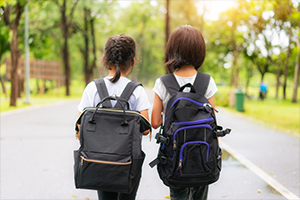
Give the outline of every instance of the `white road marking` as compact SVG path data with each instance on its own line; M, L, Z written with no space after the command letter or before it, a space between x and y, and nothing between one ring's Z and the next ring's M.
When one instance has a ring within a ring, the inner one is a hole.
M240 154L235 151L234 149L224 142L220 140L220 144L221 148L225 150L240 162L262 179L277 191L282 195L288 199L291 200L300 200L300 198L298 197L277 181L265 172L250 161L246 158Z

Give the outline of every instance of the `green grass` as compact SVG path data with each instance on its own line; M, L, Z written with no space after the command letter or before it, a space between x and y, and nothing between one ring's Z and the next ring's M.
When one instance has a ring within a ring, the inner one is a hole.
M290 101L286 100L265 99L264 101L252 100L245 100L244 104L245 112L240 112L243 115L249 117L254 120L258 122L262 123L272 128L289 133L300 135L300 114L299 103L297 104L291 103ZM238 112L231 108L230 110L234 112Z
M78 80L76 80L72 81L72 86L71 84L70 91L71 95L67 96L65 95L66 91L65 86L60 87L58 88L55 86L53 87L50 82L46 82L47 87L53 89L50 89L42 95L38 92L36 85L36 80L31 80L30 85L31 92L30 97L30 104L25 103L26 99L24 93L21 94L22 98L17 99L17 105L16 107L12 107L8 104L10 104L10 98L9 100L10 92L10 85L8 82L6 86L7 90L7 97L1 90L0 99L0 113L12 110L26 107L34 105L48 104L53 103L64 100L73 99L80 99L85 86L83 82Z
M216 106L223 106L229 108L232 112L239 113L244 116L248 117L257 122L268 126L275 129L300 136L300 103L292 103L290 98L283 100L281 94L278 99L275 99L275 89L270 87L270 91L267 95L267 98L263 101L258 99L258 88L249 88L248 93L251 98L245 98L244 103L245 112L239 112L232 108L228 106L229 102L229 95L230 89L227 87L219 87L219 91L216 95ZM288 88L287 93L287 97L291 97L292 92L290 88ZM298 100L300 96L298 92Z

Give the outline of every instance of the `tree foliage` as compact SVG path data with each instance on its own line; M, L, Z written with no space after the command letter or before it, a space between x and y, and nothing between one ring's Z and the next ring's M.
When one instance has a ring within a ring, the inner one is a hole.
M61 61L66 77L66 87L71 83L71 79L80 79L86 83L99 76L104 76L106 72L101 63L104 45L108 37L122 33L132 36L137 43L138 51L137 62L129 77L137 79L145 84L153 84L156 78L165 73L163 62L165 42L166 10L166 1L152 1L82 0L69 1L61 0L46 1L32 0L29 3L30 54L32 58ZM218 20L214 21L206 18L206 13L215 10L203 2L188 0L184 1L169 1L170 32L178 26L188 24L199 28L203 34L207 45L207 54L201 71L212 74L217 82L235 87L248 87L253 76L259 74L262 81L268 73L275 78L274 84L279 92L281 85L283 90L291 84L297 87L299 83L297 80L297 71L295 66L299 65L299 47L298 43L300 26L299 2L292 0L235 1L234 5L221 13ZM3 11L11 4L26 2L25 0L5 0L0 3L0 53L5 51L12 40L12 30L5 26ZM22 15L17 29L18 35L18 48L23 49L23 41L24 20ZM67 88L66 95L70 94Z

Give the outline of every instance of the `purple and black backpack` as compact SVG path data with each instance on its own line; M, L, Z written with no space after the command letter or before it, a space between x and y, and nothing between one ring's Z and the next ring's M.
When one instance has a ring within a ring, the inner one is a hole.
M166 110L164 122L155 138L160 145L157 158L149 164L152 167L157 166L158 173L164 184L172 188L181 189L181 188L194 187L206 185L216 182L218 180L221 169L221 158L222 152L219 146L217 138L230 133L231 129L222 130L223 128L217 125L215 113L215 110L204 96L210 80L210 75L198 72L195 81L193 85L189 83L180 88L173 74L168 74L160 77L167 90L172 96L168 102ZM184 92L186 88L190 88L190 92Z

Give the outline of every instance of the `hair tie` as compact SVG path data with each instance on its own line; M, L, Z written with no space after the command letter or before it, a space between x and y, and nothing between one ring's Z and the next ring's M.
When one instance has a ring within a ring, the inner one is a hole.
M116 65L116 71L119 67L119 64Z

